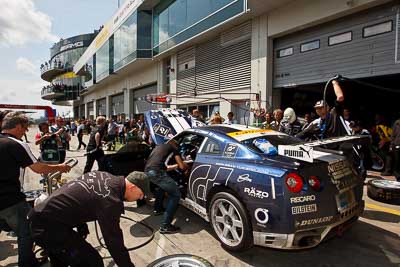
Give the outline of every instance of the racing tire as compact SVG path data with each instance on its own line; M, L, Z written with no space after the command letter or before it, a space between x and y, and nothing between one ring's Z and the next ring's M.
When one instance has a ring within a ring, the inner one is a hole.
M400 182L388 180L376 179L374 179L367 182L367 195L372 199L381 202L394 205L400 205Z
M187 254L176 254L174 255L169 255L158 259L146 266L149 267L189 267L187 266L194 267L213 267L213 265L205 259L198 256Z
M229 251L243 251L253 246L253 238L250 218L244 206L236 197L229 193L225 192L221 192L214 195L212 199L209 211L210 223L223 248Z

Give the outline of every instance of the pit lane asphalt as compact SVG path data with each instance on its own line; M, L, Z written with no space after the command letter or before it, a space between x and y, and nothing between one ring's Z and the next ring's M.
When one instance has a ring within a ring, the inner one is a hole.
M153 241L144 247L130 252L131 260L139 267L143 267L158 258L167 255L185 253L197 255L206 259L216 267L257 266L286 266L290 267L305 266L331 267L335 266L400 266L400 206L389 205L371 200L366 195L366 187L363 195L366 202L366 209L357 223L342 236L325 241L315 248L299 251L283 251L259 247L255 247L245 252L239 253L231 253L223 250L215 237L209 224L190 211L182 207L178 208L176 224L182 227L182 232L174 235L161 235L157 232ZM125 243L127 247L135 246L147 240L150 234L144 227L121 218L121 227L124 233ZM16 238L8 237L5 232L0 232L0 266L17 266L17 247ZM141 221L157 229L162 217L151 216L152 207L148 205L144 207L136 208L136 203L126 203L126 216L137 221ZM87 158L83 157L84 151L67 151L67 157L76 157L79 161L78 165L69 173L63 176L68 179L72 179L81 175ZM107 250L101 248L96 238L93 223L89 223L90 233L87 241L97 248L104 259L105 266L110 267L115 265ZM38 176L28 169L25 176L25 190L41 188ZM34 144L34 137L37 127L32 127L28 133L29 144L34 154L38 156L38 148ZM72 138L71 149L77 149L77 140L76 136ZM375 178L380 174L370 172L368 178ZM87 141L88 137L86 135L83 140ZM391 180L393 177L384 177ZM93 169L97 169L96 163Z

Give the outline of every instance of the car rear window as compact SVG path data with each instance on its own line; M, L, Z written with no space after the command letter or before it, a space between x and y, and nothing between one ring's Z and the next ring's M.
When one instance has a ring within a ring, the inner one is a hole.
M303 141L299 139L285 134L278 134L274 135L269 135L252 138L244 140L241 143L249 148L249 149L254 151L258 153L263 153L263 151L262 151L254 145L254 141L257 139L264 139L268 141L274 146L278 149L278 145L292 145L297 144L302 142Z

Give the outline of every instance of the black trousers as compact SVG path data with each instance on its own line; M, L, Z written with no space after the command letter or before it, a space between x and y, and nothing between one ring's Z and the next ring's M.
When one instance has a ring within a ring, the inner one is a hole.
M100 171L104 171L105 170L104 161L104 151L100 149L92 153L87 154L87 159L86 164L84 169L84 173L90 172L92 169L94 162L97 161L99 168L98 170Z
M86 147L86 145L83 141L83 135L79 134L77 136L78 140L79 144L78 142L78 149L77 147L78 151L81 147L82 144L85 149Z
M62 224L60 221L56 221L48 218L44 218L33 211L31 211L28 217L34 241L48 253L52 267L65 267L69 266L76 267L104 267L103 259L95 249L77 232L70 226Z

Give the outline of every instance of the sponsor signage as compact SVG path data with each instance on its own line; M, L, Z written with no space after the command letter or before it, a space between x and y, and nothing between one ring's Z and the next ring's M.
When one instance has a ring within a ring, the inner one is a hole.
M268 210L263 208L257 208L254 213L254 215L258 225L265 227L265 224L267 224L269 220L269 217Z
M307 196L291 197L290 199L290 203L301 203L315 201L316 199L315 195L307 195Z
M352 174L351 168L350 167L346 160L342 160L340 161L334 162L329 164L328 166L328 170L331 175L335 180Z
M248 196L261 199L267 198L269 197L269 193L261 190L257 190L256 188L252 187L251 188L245 187L243 192L248 194Z
M252 179L251 179L249 174L241 174L243 175L239 175L237 179L238 184L239 183L244 182L252 182Z
M308 162L313 162L313 148L308 146L300 145L295 146L287 145L279 145L278 148L278 154L284 156Z
M238 146L235 144L230 143L228 144L227 144L225 148L223 153L223 157L233 158L235 157L238 150Z
M301 214L312 213L317 211L317 205L315 204L312 204L308 205L296 206L292 207L292 214L294 215Z
M333 218L333 216L326 216L324 217L317 218L311 219L303 220L299 222L297 220L295 223L296 227L300 227L313 225L330 222Z
M70 49L82 47L84 46L84 42L82 41L78 41L78 42L67 44L60 47L60 52Z

